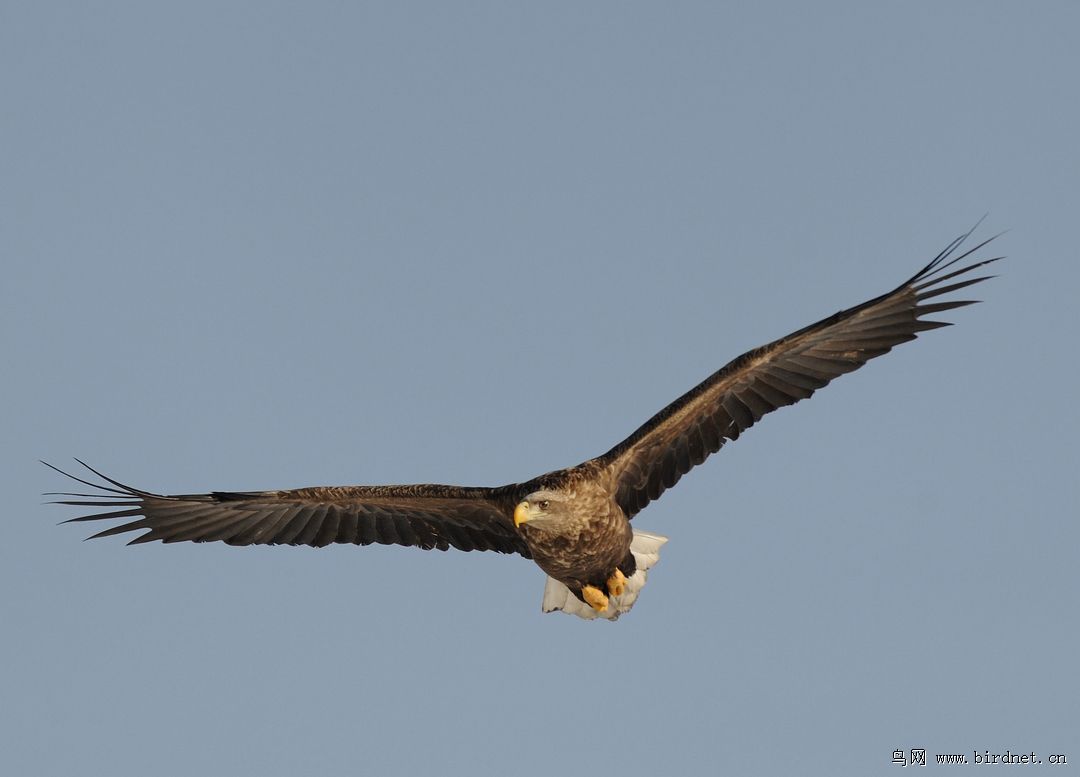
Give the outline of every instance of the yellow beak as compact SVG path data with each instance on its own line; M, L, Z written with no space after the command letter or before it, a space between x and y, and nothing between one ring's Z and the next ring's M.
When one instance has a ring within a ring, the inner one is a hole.
M526 501L522 501L516 507L514 513L514 519L515 527L518 527L529 520L529 503Z

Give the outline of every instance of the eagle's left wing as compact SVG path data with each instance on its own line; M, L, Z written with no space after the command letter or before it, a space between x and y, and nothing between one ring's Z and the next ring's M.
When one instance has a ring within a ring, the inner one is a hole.
M490 550L529 556L528 549L513 523L512 514L515 502L511 487L498 489L432 485L321 487L274 491L160 495L124 485L79 462L111 485L90 482L48 465L65 475L97 490L92 494L62 493L53 495L78 498L58 500L60 504L111 509L70 520L79 521L131 518L136 519L101 531L90 538L146 530L128 543L193 541L198 542L221 541L232 545L277 544L324 546L333 543L392 544L430 549Z
M655 415L623 442L586 465L609 469L614 478L617 503L630 518L729 440L734 440L769 412L808 397L840 375L852 371L903 342L914 340L918 332L949 325L945 322L923 320L924 316L973 303L966 300L928 301L987 279L979 276L942 284L1001 258L986 259L944 274L946 269L987 245L992 237L954 259L948 258L972 232L957 238L931 262L898 288L860 305L842 311L780 339L739 356Z

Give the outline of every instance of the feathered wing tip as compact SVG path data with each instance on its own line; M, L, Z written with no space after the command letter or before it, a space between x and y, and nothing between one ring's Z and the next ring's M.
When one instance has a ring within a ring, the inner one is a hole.
M586 620L601 618L613 621L632 608L641 590L646 583L648 570L658 562L660 549L669 539L660 535L634 529L630 550L636 561L637 571L627 579L624 593L616 597L609 597L609 606L605 612L600 613L574 596L564 584L552 578L547 578L541 608L544 613L559 611L575 615Z
M122 508L95 513L66 520L60 523L80 522L141 516L143 498L153 498L166 499L170 498L143 491L119 482L101 473L80 459L74 458L77 463L111 485L105 485L81 478L44 461L39 462L71 480L97 490L93 493L75 492L46 492L43 496L54 496L77 497L78 499L53 500L49 503L73 506L103 508ZM85 539L93 539L108 536L129 530L139 521L104 530ZM137 538L128 543L134 544L139 542L141 538Z
M945 275L940 274L947 269L963 261L1003 235L1007 230L994 234L956 256L952 256L981 224L986 217L982 216L972 228L952 241L931 261L902 286L914 286L917 290L935 286L941 282L1003 259L1003 256L997 256L975 262ZM985 276L980 278L968 280L945 288L937 288L934 295L920 294L920 299L929 296L934 296L971 285L995 276Z

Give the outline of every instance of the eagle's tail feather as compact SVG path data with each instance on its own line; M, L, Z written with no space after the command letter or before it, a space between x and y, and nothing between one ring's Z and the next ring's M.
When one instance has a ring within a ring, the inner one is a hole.
M598 612L574 596L564 584L552 578L547 578L542 604L543 612L561 611L589 620L600 618L615 620L622 614L631 609L646 581L648 570L658 562L660 546L668 541L666 537L634 529L630 550L635 559L637 568L634 574L627 579L624 593L618 596L609 597L609 605L606 611Z

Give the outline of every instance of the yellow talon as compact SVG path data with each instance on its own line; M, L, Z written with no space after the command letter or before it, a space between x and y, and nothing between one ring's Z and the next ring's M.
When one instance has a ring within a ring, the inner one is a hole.
M616 568L615 570L607 580L607 585L608 593L612 596L621 596L625 590L626 578L620 569Z
M582 596L585 602L598 612L605 612L608 606L608 597L599 589L591 585L587 585L582 588Z

